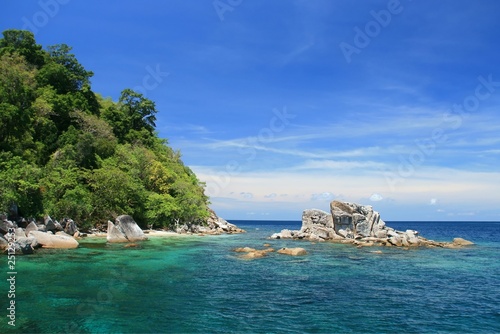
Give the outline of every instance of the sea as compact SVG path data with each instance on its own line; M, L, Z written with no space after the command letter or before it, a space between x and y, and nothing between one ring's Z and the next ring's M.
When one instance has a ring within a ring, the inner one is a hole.
M268 240L269 236L283 229L300 229L300 221L241 221L232 221L248 233L238 235L153 237L135 247L125 248L123 244L107 244L104 239L82 239L79 248L71 250L39 250L33 255L15 256L15 274L11 276L6 255L0 261L1 288L0 333L298 333L500 333L500 222L387 222L388 226L401 230L411 229L419 231L421 236L438 241L450 241L457 236L474 242L475 246L459 249L421 248L412 249L376 247L357 248L351 245L287 240ZM261 259L243 260L233 249L245 246L262 249L267 242L275 249L285 247L301 247L307 249L308 255L296 257L272 253ZM11 301L15 302L13 323Z

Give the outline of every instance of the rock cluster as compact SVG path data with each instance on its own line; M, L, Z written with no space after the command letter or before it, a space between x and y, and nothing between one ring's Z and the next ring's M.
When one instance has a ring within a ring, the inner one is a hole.
M33 254L36 248L76 248L80 245L76 239L79 235L78 229L74 221L70 219L63 219L61 223L48 216L44 218L44 223L37 224L34 220L29 222L21 219L18 223L10 221L3 215L0 225L0 248L9 253L22 254Z
M405 247L416 247L421 246L455 248L474 244L472 242L459 238L454 239L451 243L433 241L421 237L418 232L413 230L398 231L385 225L385 222L380 218L380 214L370 206L365 206L353 203L337 201L332 201L330 205L330 213L316 209L308 209L303 212L302 219L302 226L300 230L283 230L279 233L272 234L271 239L304 239L314 241L331 241L343 243L350 243L360 246L371 246L375 245Z
M245 233L246 231L237 227L237 226L228 222L224 219L218 216L213 210L209 210L210 212L210 216L207 220L206 224L190 223L184 224L176 229L176 233L187 234L191 233L194 234L206 234L211 235L228 234Z

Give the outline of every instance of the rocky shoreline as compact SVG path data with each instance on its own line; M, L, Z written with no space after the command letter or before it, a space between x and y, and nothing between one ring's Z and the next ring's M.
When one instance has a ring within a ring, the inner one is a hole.
M86 237L106 237L108 243L131 243L147 240L149 236L202 235L212 235L245 233L245 231L219 217L211 209L209 218L205 224L185 224L176 227L175 231L155 230L142 230L131 216L126 215L118 216L114 222L108 221L106 232L94 230L89 233L83 233L79 231L76 223L71 219L63 219L60 223L47 215L43 223L29 222L22 220L18 223L7 220L5 216L0 222L0 249L10 254L33 254L36 248L70 249L79 247L79 239ZM316 209L303 210L301 230L290 230L286 229L272 235L269 239L307 240L313 242L333 242L351 244L360 247L376 246L395 247L425 247L458 248L473 245L473 243L461 238L456 238L451 242L438 242L424 238L415 230L398 231L390 227L381 219L380 214L371 207L348 202L332 201L330 205L330 213ZM257 258L265 256L275 250L271 248L261 250L242 248L234 251L246 253L241 258ZM299 249L297 254L289 255L304 255L305 250ZM276 252L287 254L288 249L282 249Z
M372 246L403 247L426 247L459 248L466 246L473 245L473 243L461 238L456 238L451 242L438 242L421 237L418 231L413 230L399 231L387 226L385 222L381 219L380 214L371 207L349 202L333 201L330 204L330 213L316 209L310 209L304 210L302 217L302 225L300 230L283 230L279 233L274 234L269 238L274 239L284 239L307 240L315 242L321 242L325 241L352 244L359 247Z
M21 219L17 222L10 221L4 215L0 222L0 249L9 254L33 254L37 248L60 249L70 249L79 247L79 239L90 237L106 237L108 243L130 243L147 240L149 236L157 236L161 237L181 235L212 235L245 233L245 231L219 217L211 210L211 214L205 225L201 224L183 224L174 231L156 230L142 230L131 216L125 215L118 216L114 222L108 221L106 232L94 229L85 233L80 232L75 221L66 218L58 222L49 216L45 217L43 223Z

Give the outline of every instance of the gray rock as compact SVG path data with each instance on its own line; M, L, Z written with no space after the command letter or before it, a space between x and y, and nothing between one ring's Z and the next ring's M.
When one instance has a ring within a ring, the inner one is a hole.
M409 244L413 246L417 246L420 244L419 239L417 236L418 232L411 230L407 230L405 233L405 237Z
M68 236L56 235L39 231L31 231L28 237L34 237L39 244L44 248L77 248L80 244L73 238Z
M0 250L6 250L8 247L8 242L1 234L0 236Z
M313 226L311 230L311 234L314 235L318 236L318 237L326 240L332 238L331 233L333 232L331 228L330 229L326 227L320 226Z
M371 232L370 229L369 223L365 220L360 220L356 225L356 233L362 236L367 237L371 235L370 232Z
M25 237L19 237L16 241L16 253L21 252L19 253L26 254L33 254L35 248L39 245L37 241L34 237L27 237L23 236Z
M292 238L292 234L290 230L286 229L285 229L280 232L280 234L282 239L290 239Z
M121 215L115 219L115 224L108 221L108 233L107 238L108 242L131 242L135 241L148 240L141 228L137 224L131 216L127 215Z
M21 228L17 228L15 231L16 240L17 239L21 237L26 237L26 235L23 229Z
M316 209L308 209L303 211L302 220L302 225L300 231L294 231L284 230L271 236L272 239L284 238L301 239L307 239L313 241L320 241L331 240L335 242L358 244L360 246L375 245L415 247L420 246L445 247L452 248L462 247L460 239L455 243L446 243L429 241L419 236L417 231L409 230L402 232L386 226L386 224L381 218L379 213L373 210L372 206L365 206L353 203L337 201L330 202L330 214L324 211Z
M75 222L71 219L66 219L63 221L63 225L64 231L65 232L70 235L74 235L78 230L78 229Z
M460 246L467 246L474 245L474 243L470 241L466 240L462 238L454 238L452 243L455 245Z
M337 232L337 234L343 237L344 238L346 238L348 234L348 232L347 231L343 229L339 229Z
M392 245L400 247L404 244L403 243L400 236L397 234L389 236L388 240Z
M301 232L308 233L310 232L313 226L322 226L328 228L333 228L333 220L331 215L327 212L321 210L315 209L308 209L303 211L302 218L302 223Z
M4 220L0 222L0 232L1 234L5 234L9 233L9 230L17 228L17 227L13 222L6 220Z
M56 231L56 225L52 218L50 216L46 216L44 219L44 224L47 232L48 231Z

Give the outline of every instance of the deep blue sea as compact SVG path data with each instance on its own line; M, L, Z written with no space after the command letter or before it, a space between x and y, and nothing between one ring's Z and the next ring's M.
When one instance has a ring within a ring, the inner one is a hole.
M0 260L1 290L0 333L313 333L500 333L500 223L474 222L387 222L388 226L401 230L416 229L422 236L439 241L451 241L453 237L461 237L476 242L475 246L462 249L443 249L357 248L351 245L284 240L267 240L271 234L285 228L300 229L300 221L231 221L247 230L246 234L237 235L154 238L141 243L139 248L125 248L120 244L107 245L103 239L83 240L76 250L40 250L34 255L16 257L15 328L8 325L8 272L6 255ZM245 246L261 248L267 242L273 247L304 247L308 252L307 256L293 257L272 253L263 259L243 260L232 249Z

